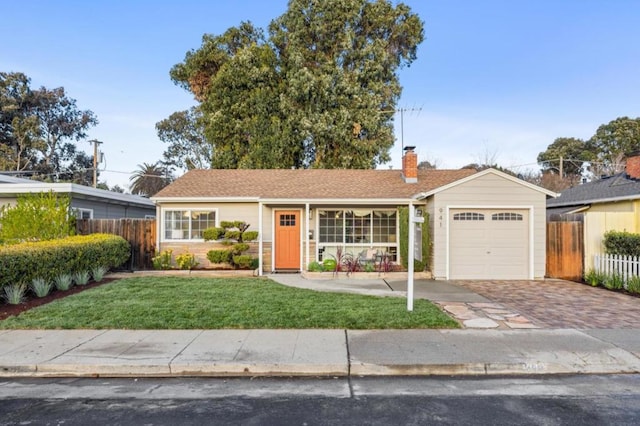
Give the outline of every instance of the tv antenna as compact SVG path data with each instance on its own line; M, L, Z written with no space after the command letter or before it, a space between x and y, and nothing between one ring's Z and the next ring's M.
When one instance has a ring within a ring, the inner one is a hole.
M418 115L422 110L422 106L420 107L415 107L407 108L403 107L394 109L386 110L381 111L381 113L400 113L401 135L401 151L405 150L404 149L404 126L403 121L405 112L411 113L415 113Z

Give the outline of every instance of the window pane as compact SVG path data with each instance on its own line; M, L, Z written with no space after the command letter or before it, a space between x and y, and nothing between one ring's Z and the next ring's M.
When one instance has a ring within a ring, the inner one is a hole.
M373 242L376 243L396 242L396 219L397 215L395 211L373 211Z
M188 239L189 222L188 211L165 211L165 239Z
M344 242L343 232L344 228L344 216L342 211L334 210L327 210L325 211L319 211L319 242L329 242L333 243L337 242L340 243Z
M484 219L484 214L477 213L473 212L467 212L463 213L458 213L454 214L453 219L457 221L461 220L476 221L483 221Z
M353 210L345 212L345 231L346 243L367 243L371 242L371 220L372 212L369 210Z
M215 212L211 211L191 211L191 239L203 239L203 231L208 228L215 226Z

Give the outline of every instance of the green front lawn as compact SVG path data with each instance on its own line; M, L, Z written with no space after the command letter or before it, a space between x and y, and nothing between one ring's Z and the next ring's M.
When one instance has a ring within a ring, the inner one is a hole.
M458 324L427 300L415 300L413 313L406 312L406 298L381 297L319 292L283 286L267 279L253 278L210 279L204 278L140 277L124 279L57 300L0 322L0 328L7 329L161 329L290 328L294 329L316 328L360 329L457 328Z

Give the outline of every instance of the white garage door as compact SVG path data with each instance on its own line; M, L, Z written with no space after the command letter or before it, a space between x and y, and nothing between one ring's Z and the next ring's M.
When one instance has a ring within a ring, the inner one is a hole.
M516 209L451 209L449 218L450 234L449 259L449 278L454 279L529 279L529 211Z

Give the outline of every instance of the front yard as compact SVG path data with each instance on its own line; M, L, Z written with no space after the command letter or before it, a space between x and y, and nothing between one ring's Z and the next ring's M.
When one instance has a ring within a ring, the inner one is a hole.
M209 278L139 277L124 279L75 294L28 311L0 322L0 329L239 329L262 328L271 329L306 329L310 328L369 329L458 328L459 324L427 300L415 300L413 312L406 312L406 298L380 297L320 292L287 287L262 278Z

